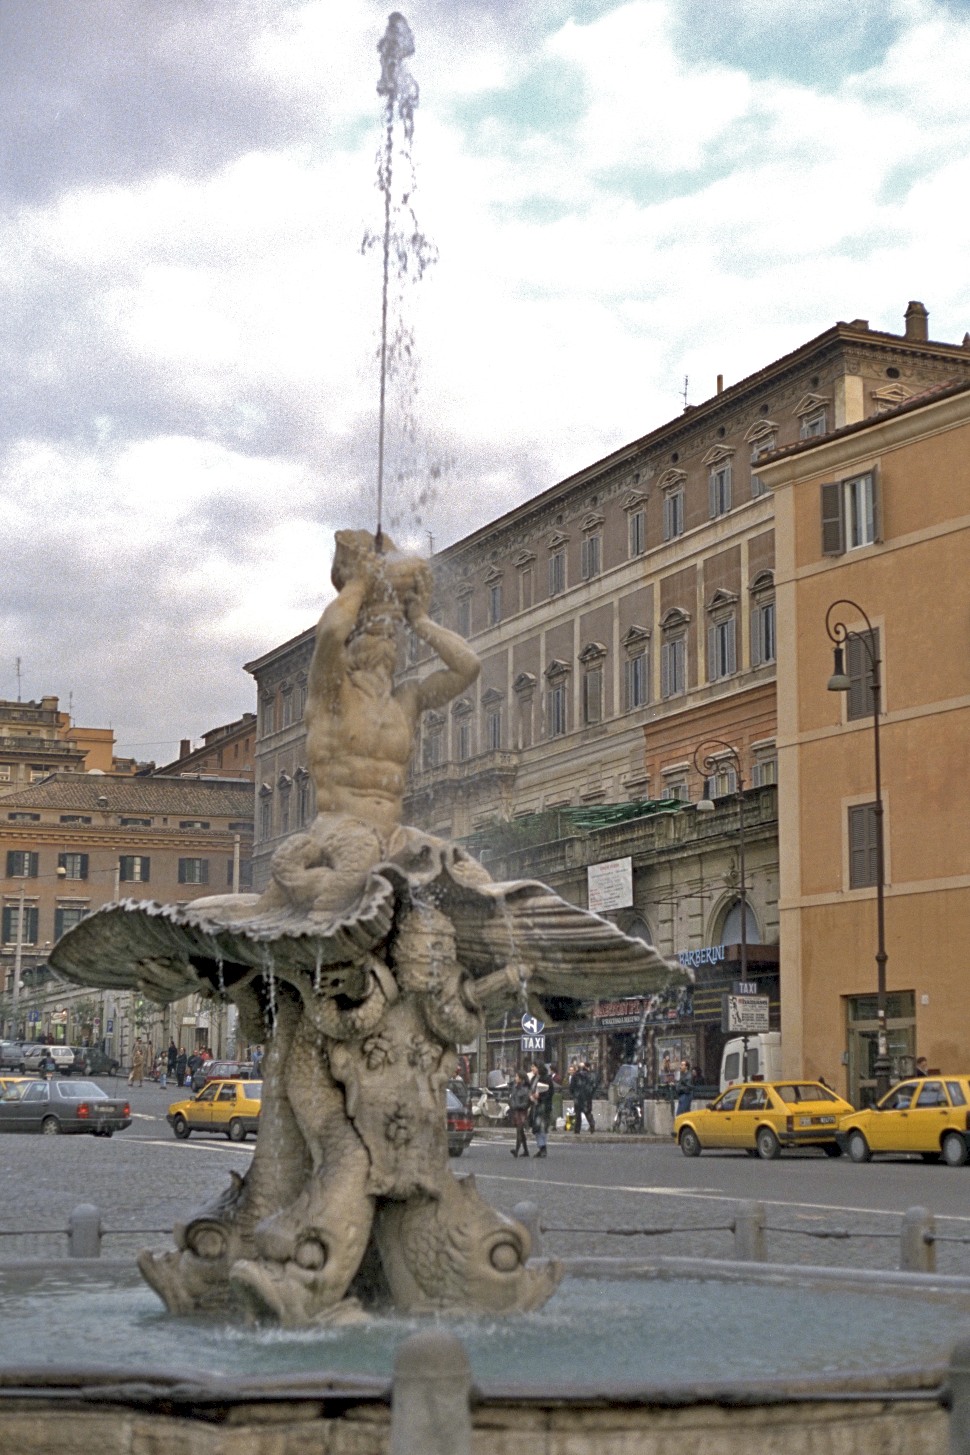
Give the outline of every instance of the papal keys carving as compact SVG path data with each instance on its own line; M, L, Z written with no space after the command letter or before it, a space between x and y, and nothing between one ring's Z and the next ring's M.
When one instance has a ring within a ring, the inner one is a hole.
M181 908L134 900L107 906L68 932L49 957L55 969L85 986L134 989L162 1003L199 991L236 1003L243 1037L266 1045L260 1131L251 1165L211 1206L176 1229L176 1249L139 1256L142 1273L173 1313L231 1305L295 1328L360 1315L361 1306L383 1299L406 1311L532 1309L544 1303L560 1281L557 1263L532 1261L527 1230L489 1207L470 1178L456 1179L448 1163L444 1097L457 1046L478 1036L488 1010L550 995L584 998L654 990L685 977L652 949L534 882L496 883L465 850L400 823L405 776L421 714L468 690L480 667L468 644L428 616L432 577L425 562L400 556L385 536L381 553L367 533L340 532L331 575L338 593L320 619L307 689L308 764L316 790L317 816L308 831L295 833L276 851L266 892L201 899ZM399 634L406 625L430 646L442 665L420 681L393 682Z

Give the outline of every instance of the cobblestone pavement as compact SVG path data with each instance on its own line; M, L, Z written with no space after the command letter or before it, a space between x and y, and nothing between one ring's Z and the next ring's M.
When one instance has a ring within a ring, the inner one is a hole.
M901 1159L858 1166L805 1151L768 1164L729 1152L686 1160L672 1142L633 1137L553 1135L547 1159L512 1160L512 1133L489 1130L450 1165L457 1174L475 1173L482 1194L505 1212L524 1199L537 1204L544 1227L544 1251L561 1255L670 1255L731 1258L735 1249L731 1223L739 1200L756 1199L766 1204L768 1260L780 1263L890 1269L899 1267L899 1234L904 1210L921 1204L936 1215L938 1272L970 1275L970 1170ZM105 1255L128 1255L143 1246L168 1246L172 1224L213 1199L225 1188L230 1170L245 1172L255 1143L234 1146L221 1137L199 1136L178 1143L163 1117L179 1093L150 1083L128 1090L123 1081L119 1088L130 1095L135 1120L132 1127L109 1140L87 1137L3 1136L0 1140L0 1257L64 1255L69 1212L82 1201L102 1210ZM656 1235L616 1236L617 1229L652 1229ZM847 1238L809 1236L820 1232L853 1234Z

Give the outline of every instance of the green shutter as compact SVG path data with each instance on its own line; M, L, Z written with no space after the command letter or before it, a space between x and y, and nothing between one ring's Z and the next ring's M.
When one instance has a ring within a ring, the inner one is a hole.
M844 535L843 495L841 482L822 484L821 491L822 551L823 555L838 555L845 552Z

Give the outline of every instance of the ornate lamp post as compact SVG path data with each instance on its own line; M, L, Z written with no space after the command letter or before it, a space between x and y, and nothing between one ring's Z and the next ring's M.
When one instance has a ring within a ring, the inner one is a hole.
M736 777L739 818L738 840L739 844L739 874L738 893L741 910L740 981L747 981L747 891L745 857L744 782L740 754L735 747L719 739L709 739L695 749L693 757L695 769L706 779L710 778L723 763L728 762L732 765ZM714 812L714 802L706 797L697 802L696 811L703 813Z
M833 674L827 685L830 691L846 693L851 689L851 680L845 669L845 643L851 639L861 642L868 658L873 716L875 791L874 812L875 828L877 925L877 1054L874 1068L878 1100L889 1090L890 1067L886 1021L887 984L886 968L888 957L885 944L884 888L885 880L883 804L881 780L880 733L880 702L881 696L880 663L876 631L863 608L850 599L842 598L832 603L827 610L825 624L827 633L834 646ZM840 608L851 608L865 623L865 631L854 631L834 615Z

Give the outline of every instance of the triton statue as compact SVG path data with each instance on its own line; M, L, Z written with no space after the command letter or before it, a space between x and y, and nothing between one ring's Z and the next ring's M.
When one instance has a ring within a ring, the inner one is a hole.
M405 778L421 714L465 692L479 673L479 661L463 639L430 619L430 568L363 532L338 532L332 575L337 594L319 621L306 710L308 762L316 793L317 817L277 849L265 893L205 898L178 907L137 900L107 906L64 935L49 958L54 968L83 985L134 989L163 1003L198 991L236 1003L245 1040L266 1043L259 1136L250 1168L209 1208L176 1229L176 1250L139 1255L141 1272L173 1313L230 1305L294 1328L361 1316L362 1305L384 1300L403 1310L526 1310L540 1306L558 1286L560 1265L530 1260L529 1233L485 1204L471 1178L455 1179L448 1166L444 1098L456 1046L480 1035L487 1011L548 996L590 997L652 990L685 978L653 949L533 882L498 884L462 849L400 822ZM443 665L419 681L393 682L399 633L405 624L434 650Z

